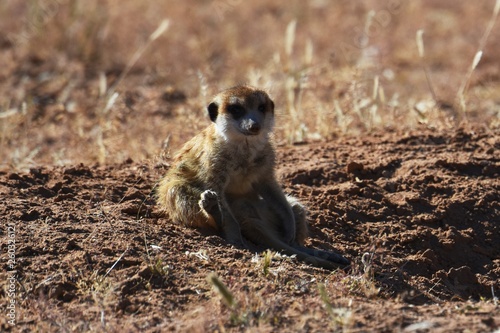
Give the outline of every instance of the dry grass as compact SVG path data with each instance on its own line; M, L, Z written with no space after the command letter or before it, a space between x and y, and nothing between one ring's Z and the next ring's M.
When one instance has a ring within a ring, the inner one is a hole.
M461 121L480 121L489 127L500 126L498 71L495 60L500 50L495 40L499 38L499 30L494 28L497 17L494 1L458 4L452 1L393 2L373 1L351 2L295 1L289 4L216 0L204 2L194 0L183 4L125 1L92 1L40 0L23 3L8 0L0 6L0 29L8 33L1 36L0 103L0 153L3 167L24 169L39 163L64 164L82 162L119 162L128 158L139 159L153 158L161 154L163 141L169 140L169 149L176 149L190 136L208 124L203 109L211 95L222 88L245 82L269 89L278 106L277 137L279 142L325 139L341 135L357 135L373 131L390 129L403 130L420 126L437 127L454 127ZM425 32L418 49L414 37L420 29ZM166 18L170 22L168 31L157 31L166 28Z

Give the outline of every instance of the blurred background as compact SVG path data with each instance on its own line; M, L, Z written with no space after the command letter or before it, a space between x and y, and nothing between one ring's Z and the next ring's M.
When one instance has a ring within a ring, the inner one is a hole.
M500 126L500 31L497 20L500 1L484 0L473 2L446 0L337 1L317 0L267 1L218 0L155 1L107 0L33 0L29 1L3 0L0 4L0 169L26 169L38 164L119 163L129 159L159 161L168 156L193 135L209 124L205 108L212 95L222 89L241 83L251 84L268 90L277 104L276 140L279 144L330 139L341 136L369 135L381 131L410 131L421 127L447 130L472 122L491 128Z

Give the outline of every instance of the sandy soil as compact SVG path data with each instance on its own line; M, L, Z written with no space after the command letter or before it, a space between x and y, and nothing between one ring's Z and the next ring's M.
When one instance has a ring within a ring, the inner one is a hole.
M177 226L157 214L153 194L156 183L168 166L168 162L152 164L130 161L117 165L83 165L33 168L27 173L3 172L0 176L0 210L5 225L15 225L18 329L22 331L117 331L204 330L309 331L328 330L363 331L448 332L455 331L492 332L500 327L500 312L491 292L499 293L500 267L499 216L500 133L478 128L465 128L452 132L395 133L278 148L279 172L287 192L295 195L309 206L312 233L309 246L342 252L354 262L348 271L331 272L311 267L290 258L273 255L270 265L265 263L262 249L235 249L217 235ZM214 271L234 296L235 304L227 305L220 293L214 291L207 278ZM6 317L2 315L0 328L10 330ZM0 280L8 278L3 268ZM6 238L7 230L3 227L0 234ZM2 290L0 299L8 296Z

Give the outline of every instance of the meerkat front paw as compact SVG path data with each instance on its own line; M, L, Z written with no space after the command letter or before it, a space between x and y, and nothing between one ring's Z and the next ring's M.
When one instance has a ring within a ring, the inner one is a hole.
M208 214L213 215L220 211L219 204L219 199L217 193L211 190L206 190L201 194L201 198L199 201L199 206L208 213Z
M223 227L223 218L220 205L219 198L216 192L211 190L206 190L200 195L200 199L198 203L200 207L205 214L212 218L218 227L221 228Z

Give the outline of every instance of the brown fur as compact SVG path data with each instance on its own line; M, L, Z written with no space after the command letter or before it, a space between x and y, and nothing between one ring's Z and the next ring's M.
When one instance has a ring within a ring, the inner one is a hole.
M203 131L186 143L175 157L172 165L160 184L158 191L158 203L173 221L192 227L211 227L222 231L228 241L237 244L243 244L242 235L256 243L265 245L290 254L295 254L301 259L323 267L331 268L339 266L330 260L318 258L306 251L311 251L302 247L303 242L307 235L306 209L294 198L285 196L276 179L275 172L275 153L271 138L274 115L274 103L264 91L247 86L238 86L224 91L217 95L207 108L213 123Z

